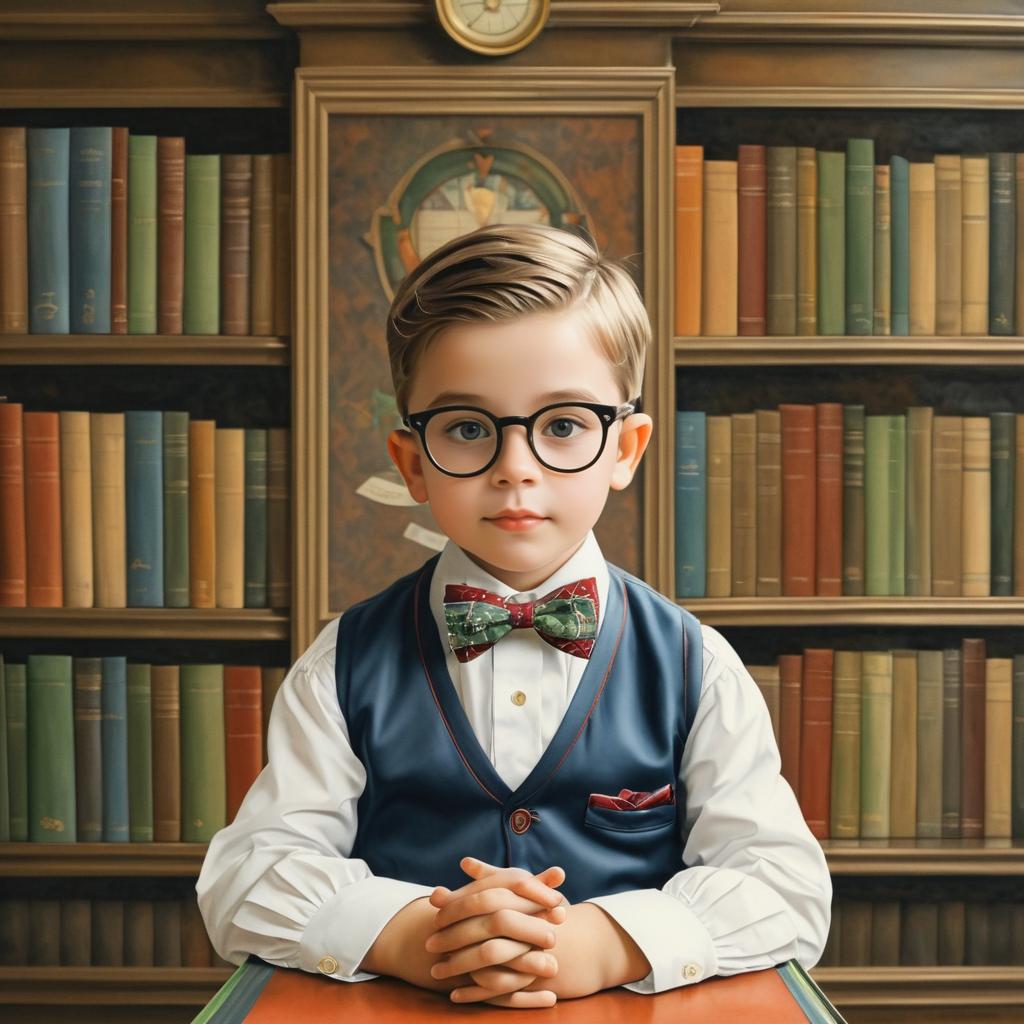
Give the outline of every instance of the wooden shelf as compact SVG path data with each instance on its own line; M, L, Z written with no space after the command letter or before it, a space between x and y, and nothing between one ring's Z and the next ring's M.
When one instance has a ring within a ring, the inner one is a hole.
M150 967L86 967L52 966L48 967L0 967L0 1005L25 1004L52 1005L80 1004L177 1005L202 1006L211 998L232 973L233 968L223 967L188 968Z
M1024 1007L1024 966L965 967L836 967L811 969L811 976L840 1011L855 1007L885 1007L894 1009L916 1007Z
M699 598L679 599L679 603L703 622L715 626L859 626L866 625L901 626L1018 627L1024 625L1024 598L991 597L987 598L828 597L744 597L740 598Z
M795 366L828 364L877 365L1024 366L1024 338L1017 336L930 337L836 336L702 337L675 337L674 342L675 366L744 365L790 365Z
M287 611L270 609L130 608L0 608L0 638L146 638L219 639L259 641L289 640L290 636L290 616Z
M286 366L290 363L291 347L289 338L276 336L177 335L8 334L0 336L0 365L241 365Z
M942 875L991 876L1024 875L1024 839L830 839L821 841L832 875L872 876L911 875Z
M0 877L197 877L208 847L208 843L74 843L0 842Z

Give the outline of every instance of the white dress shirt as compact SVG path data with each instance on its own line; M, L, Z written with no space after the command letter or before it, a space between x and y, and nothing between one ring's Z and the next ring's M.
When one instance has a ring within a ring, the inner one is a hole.
M700 700L678 769L678 792L687 802L681 825L685 864L661 887L591 898L632 937L653 967L649 975L625 988L647 994L796 959L807 969L820 959L829 928L832 885L823 851L805 823L793 791L780 774L780 758L764 697L734 650L715 629L702 625L704 659ZM353 751L337 697L335 670L336 619L325 628L289 671L276 698L268 728L268 763L247 794L233 822L213 837L195 889L213 947L223 959L240 964L251 951L270 963L324 973L342 981L363 981L377 976L358 969L362 959L390 919L409 902L430 894L431 887L372 874L365 860L350 857L357 830L357 804L366 782L365 768ZM592 531L573 557L534 590L518 593L479 567L451 540L442 551L428 595L458 695L480 744L512 790L529 774L556 731L588 662L549 645L532 629L515 629L479 657L463 664L450 652L442 604L445 583L456 582L489 589L504 597L533 601L569 581L594 575L598 583L600 631L609 583L606 563Z

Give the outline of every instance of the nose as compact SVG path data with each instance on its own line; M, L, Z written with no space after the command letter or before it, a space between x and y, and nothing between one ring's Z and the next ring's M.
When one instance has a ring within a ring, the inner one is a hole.
M492 482L497 485L503 485L529 482L538 479L542 468L534 456L527 439L526 428L517 424L505 427L500 454L490 471Z

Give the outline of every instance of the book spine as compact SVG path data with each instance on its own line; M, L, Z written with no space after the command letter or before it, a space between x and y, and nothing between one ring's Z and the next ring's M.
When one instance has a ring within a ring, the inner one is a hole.
M1013 596L1013 560L1015 440L1016 418L1014 412L994 412L990 414L991 462L990 476L991 484L991 592L993 596Z
M936 208L936 332L943 336L959 336L962 332L962 288L963 278L962 255L962 203L961 158L959 154L936 154L934 158L935 168Z
M267 336L273 334L273 248L274 244L273 187L273 172L272 155L268 154L253 154L251 279L250 298L250 332L255 336Z
M22 126L0 126L0 333L27 333L29 328L28 305L28 268L26 258L28 252L27 181L27 151L26 128Z
M889 834L891 838L914 838L916 831L917 809L917 768L918 718L917 699L918 687L916 650L892 650L892 736L899 738L893 745L891 757Z
M942 811L941 838L961 838L961 767L962 763L961 734L962 711L961 704L962 679L961 672L961 649L943 649L942 656L943 679L942 770Z
M731 596L754 596L756 592L757 563L756 556L757 526L757 483L756 470L757 434L755 413L735 413L731 415L732 439L732 477Z
M29 655L27 659L27 759L29 840L36 842L76 842L76 817L74 763L74 734L71 657L56 655Z
M909 315L911 335L934 335L936 328L936 269L935 246L935 168L933 163L911 163L909 169L909 234L910 238Z
M818 332L817 229L817 157L814 147L798 147L797 152L797 333L802 336L813 336Z
M163 458L162 413L158 411L128 411L125 415L125 469L126 517L127 602L130 607L163 607L164 594L163 511Z
M846 253L845 232L845 153L817 151L818 268L818 335L842 335L845 328L845 282L846 278L845 257Z
M963 422L960 416L935 416L933 420L933 449L932 556L932 592L934 596L960 596L962 582L961 551L962 515L962 470Z
M910 252L909 205L909 162L900 156L893 156L890 161L891 221L892 244L891 267L891 334L904 337L910 333L909 320Z
M706 419L704 412L676 411L676 455L677 459L675 529L676 559L676 591L679 598L704 597L706 590L706 504L707 500Z
M781 419L778 410L762 409L756 411L757 442L756 465L757 482L756 535L757 581L757 596L782 596L782 534Z
M1011 765L1011 837L1017 839L1024 839L1024 654L1014 654L1012 661L1012 696Z
M267 734L270 716L276 696L287 675L287 669L280 667L267 666L261 668L261 697L262 719L262 736L264 757L266 761L267 743Z
M985 335L989 325L989 179L989 161L987 156L965 156L961 159L963 220L962 227L962 330L965 335Z
M984 815L985 745L986 706L985 701L985 675L986 645L984 639L964 638L961 643L961 677L962 681L961 700L961 836L965 839L983 838Z
M796 795L800 793L802 689L803 656L799 654L779 654L778 659L780 682L780 745L781 773Z
M107 334L111 331L110 305L111 301L111 209L112 131L110 127L77 126L70 129L69 206L70 328L72 332Z
M244 491L245 469L244 430L239 428L216 428L214 442L215 468L215 519L217 606L224 608L244 608Z
M7 704L5 671L3 655L0 653L0 842L10 841L10 791L8 778L9 772L7 750Z
M903 596L906 592L905 569L906 535L906 415L888 416L889 443L888 478L888 527L889 539L888 594Z
M156 842L181 842L181 800L180 695L180 668L176 665L153 665L151 669L152 761L158 768L153 777L153 837Z
M103 840L102 712L101 695L102 669L99 657L73 658L76 804L77 838L79 842L99 842Z
M875 166L874 189L873 278L873 335L886 336L891 335L891 267L892 247L890 169L888 165Z
M70 284L69 261L69 209L70 127L32 127L27 129L28 163L28 239L30 333L36 334L70 333L69 304Z
M872 139L849 139L847 143L845 188L846 192L845 217L845 328L848 335L871 335L873 327L874 301L873 297L874 203L874 143Z
M1014 482L1014 498L1013 553L1013 596L1024 596L1024 414L1018 412L1015 417Z
M186 159L184 296L183 300L183 329L186 334L218 335L220 323L220 264L221 196L220 191L221 159L219 154L187 154Z
M964 596L990 596L991 590L991 439L989 418L964 416L963 421L963 502L961 543L962 549L962 592Z
M834 651L830 649L807 648L803 656L803 681L801 697L800 786L800 805L809 828L815 837L821 839L829 838L832 748Z
M154 929L155 925L153 900L147 899L141 900L126 900L124 907L124 962L126 967L154 967Z
M268 603L273 608L288 608L291 602L290 451L290 430L286 428L268 428L268 492L267 527L268 535L267 568Z
M94 597L96 607L123 608L127 606L126 528L125 495L125 413L93 413L90 417L91 462L92 466Z
M250 333L251 235L253 175L251 154L230 153L221 156L221 253L220 260L221 282L221 333L228 335L246 335Z
M122 126L113 126L111 133L111 158L110 225L111 244L110 263L110 317L112 334L125 335L128 331L128 211L127 185L128 181L128 148L129 128Z
M24 424L23 408L21 404L0 401L0 607L25 607L27 603L27 543L25 513L24 440L23 434Z
M860 820L861 701L861 652L853 650L836 650L834 656L831 786L830 803L830 837L838 839L859 837Z
M893 689L892 652L864 651L862 658L862 712L861 803L860 838L889 838L890 816L890 793L892 742Z
M155 334L157 329L157 267L158 263L157 216L157 141L156 135L141 135L133 134L129 136L128 175L128 334Z
M939 650L919 650L917 654L917 764L916 768L917 798L916 834L918 838L940 839L942 830L943 763L943 652Z
M102 672L101 691L102 717L103 832L105 842L129 842L129 804L127 746L127 679L126 658L121 656L102 657L101 668Z
M731 577L731 533L732 488L731 463L731 421L729 416L706 416L707 449L707 541L706 572L708 597L730 597Z
M163 416L163 522L164 526L163 545L164 592L163 603L165 607L183 608L189 605L189 413L177 411L164 411Z
M151 842L154 838L152 735L151 669L149 664L129 663L127 667L127 687L127 764L130 838L132 842ZM162 764L160 770L167 770Z
M693 336L701 334L702 246L703 216L703 147L698 145L676 145L675 150L675 221L676 233L675 290L675 333L680 336Z
M5 675L10 836L11 841L27 841L29 837L28 819L28 753L27 718L27 678L26 665L5 663Z
M907 412L908 443L906 450L907 463L906 486L906 594L912 596L931 597L932 589L931 545L932 523L932 463L933 411L932 407L910 407Z
M91 946L92 914L91 901L87 899L72 898L60 900L59 945L59 955L58 962L63 966L91 966Z
M263 766L261 694L261 679L259 666L225 666L224 672L226 785L226 811L227 821L233 820L245 796Z
M890 532L892 521L890 515L889 474L891 436L887 416L869 415L865 417L864 498L865 546L865 594L871 596L889 595L889 580L891 539Z
M182 962L181 905L180 900L163 898L153 900L154 924L153 962L156 967L180 967Z
M189 449L189 582L191 606L199 608L211 608L217 605L217 564L216 559L215 420L190 420L188 427Z
M93 533L90 422L89 412L60 411L59 415L60 437L60 520L63 575L63 603L65 607L91 608L94 600L93 567Z
M768 146L766 152L766 177L767 183L766 206L766 328L769 335L793 336L797 331L797 147L783 146Z
M865 406L858 404L844 405L843 414L843 595L860 596L864 594L865 560Z
M783 595L788 596L810 596L814 594L816 577L815 552L817 531L815 490L816 460L816 410L813 405L780 404L781 433L782 493L782 561Z
M816 407L816 522L817 526L815 563L816 575L816 594L820 596L842 596L843 514L843 406L839 403L818 403Z
M244 431L244 601L245 607L259 608L267 607L268 489L268 474L267 429L249 429Z
M1011 801L1012 719L1012 680L1013 662L1011 658L987 658L985 664L985 734L983 835L988 839L1009 839L1011 835Z
M704 165L704 218L702 234L702 259L703 265L701 311L703 336L732 336L738 334L738 214L737 161L706 161Z
M157 141L156 163L157 217L157 330L159 334L179 335L183 333L183 312L185 249L185 138L175 136L158 136Z
M764 336L766 329L765 275L766 253L766 168L765 147L761 145L739 145L738 150L738 333L743 336Z
M1016 157L1014 153L991 153L990 158L989 218L990 222L989 249L989 333L993 335L1011 335L1015 333L1014 299L1016 271L1015 266L1016 240Z
M55 412L24 412L24 438L27 562L27 601L29 607L61 607L63 603L63 566L62 562L59 427L59 414Z
M274 334L286 338L292 334L292 287L291 256L293 232L292 227L292 162L290 153L278 153L273 155L274 175L274 231L275 243L274 284Z
M182 840L186 842L206 842L226 823L226 786L224 708L224 669L220 664L182 664L180 668L181 694Z

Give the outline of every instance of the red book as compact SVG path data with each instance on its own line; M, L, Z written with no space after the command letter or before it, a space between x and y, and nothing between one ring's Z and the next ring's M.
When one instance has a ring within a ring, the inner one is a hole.
M984 838L984 796L986 709L985 676L986 644L984 639L963 638L962 643L961 739L962 762L961 767L961 838Z
M23 408L21 404L0 401L0 607L26 607L26 556L25 497L23 450Z
M814 596L816 581L815 563L816 549L816 407L808 404L780 404L779 408L781 423L782 507L782 591L784 596Z
M843 407L841 403L818 403L816 407L816 522L817 526L815 567L816 571L816 592L818 596L842 596L843 480Z
M821 840L829 837L831 775L833 668L833 649L804 649L801 703L799 802L806 821L813 835Z
M63 603L63 569L62 562L59 412L25 412L24 417L25 502L27 561L27 602L29 607L61 607Z
M764 145L739 145L738 150L737 172L738 204L738 330L740 336L763 336L766 332L766 151Z
M248 790L263 766L262 742L261 673L259 666L225 666L224 674L225 726L225 742L227 789L227 822L231 822Z
M802 703L802 655L781 654L778 658L780 678L780 743L781 772L795 794L800 794L800 758Z
M179 335L183 333L184 242L185 170L185 138L158 136L157 143L158 205L158 312L157 333Z

